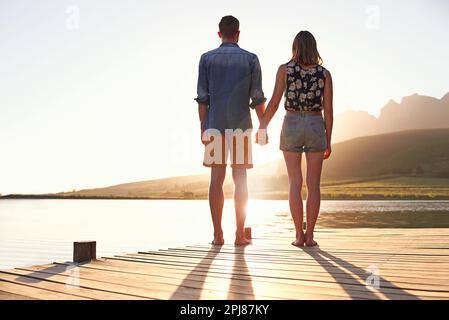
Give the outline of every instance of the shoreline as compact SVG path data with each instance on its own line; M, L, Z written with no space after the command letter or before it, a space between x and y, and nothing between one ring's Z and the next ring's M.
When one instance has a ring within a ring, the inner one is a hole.
M46 195L6 195L4 196L0 196L0 200L16 199L19 200L44 200L48 199L57 200L208 200L208 198L203 196L195 197L189 197L175 196L171 197L167 196L153 197L134 197L118 196L114 197L106 196L68 196ZM334 196L334 197L323 194L320 200L331 201L335 201L339 200L346 201L355 201L359 200L364 201L374 200L379 201L396 201L400 200L407 201L423 201L427 200L442 201L449 201L449 197L445 196L406 196ZM258 200L288 200L288 196L261 196L256 195L248 197L249 199ZM232 199L232 196L225 196L225 199Z

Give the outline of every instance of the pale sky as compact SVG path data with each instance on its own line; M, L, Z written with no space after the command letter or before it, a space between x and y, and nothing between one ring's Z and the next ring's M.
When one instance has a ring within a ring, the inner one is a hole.
M416 93L441 98L449 89L449 44L447 34L449 27L449 3L443 0L363 1L359 0L283 1L158 1L128 0L64 1L0 0L0 193L43 193L95 187L162 177L208 172L202 165L203 148L199 140L199 127L195 97L199 55L220 45L217 35L219 19L224 15L232 14L241 21L240 46L257 54L262 66L264 91L269 99L272 93L276 68L290 59L292 39L301 30L309 30L315 35L324 64L333 75L335 97L334 104L335 114L350 109L367 111L375 116L391 97L399 102L401 97ZM254 160L256 164L279 158L278 139L283 110L282 105L269 130L271 142L267 147L254 146ZM252 123L259 125L254 114Z

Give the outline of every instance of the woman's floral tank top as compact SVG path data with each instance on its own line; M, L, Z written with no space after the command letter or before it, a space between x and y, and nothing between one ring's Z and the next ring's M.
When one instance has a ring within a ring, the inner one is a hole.
M312 68L302 68L299 64L294 61L290 61L286 66L287 80L287 88L285 94L285 109L289 111L321 111L323 107L323 98L326 69L320 65L318 65Z

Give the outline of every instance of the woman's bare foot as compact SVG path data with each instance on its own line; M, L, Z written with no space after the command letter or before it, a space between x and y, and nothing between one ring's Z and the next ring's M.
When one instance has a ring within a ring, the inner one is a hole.
M250 244L251 242L250 240L246 239L245 235L240 235L236 234L235 245L238 246L245 246Z
M224 243L223 233L222 232L220 233L214 233L214 240L210 243L213 245L217 245L222 246Z
M299 235L297 233L296 240L291 243L293 246L302 247L304 246L305 238L304 233L301 232Z
M313 234L312 232L310 236L307 232L305 235L305 244L307 247L311 247L318 246L318 244L315 240L314 242L313 236Z

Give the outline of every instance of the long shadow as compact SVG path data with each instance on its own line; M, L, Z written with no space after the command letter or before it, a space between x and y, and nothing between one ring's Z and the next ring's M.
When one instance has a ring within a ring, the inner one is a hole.
M221 251L221 247L217 246L212 246L209 250L206 255L193 269L183 280L176 290L169 299L186 300L186 293L189 297L189 299L195 300L199 300L201 297L202 288L204 285L208 272L208 270L212 264L215 258ZM192 280L193 281L200 284L202 286L199 288L193 288L191 284Z
M69 266L63 265L54 265L44 269L34 271L30 271L25 267L20 267L15 269L23 271L28 271L31 273L24 275L18 276L15 280L25 283L38 283L42 281L45 281L56 274L62 274L65 272L69 271L68 279L66 284L71 284L71 277L75 282L79 276L77 267L85 263L74 264Z
M379 283L379 289L374 288L370 288L365 284L366 279L369 275L366 269L358 267L347 261L337 257L316 247L312 248L304 248L304 252L308 254L318 262L335 280L345 291L352 299L361 299L361 296L370 299L380 299L375 293L376 291L380 292L389 299L397 299L418 300L420 299L378 275ZM386 288L390 288L395 290L395 293L385 291ZM347 269L352 269L349 273ZM329 259L333 264L328 261Z
M246 262L245 255L245 251L246 247L235 247L234 252L234 260L232 273L231 275L229 287L227 299L230 300L238 299L242 299L241 296L243 293L249 299L254 299L254 292L251 277L249 274L249 270ZM243 286L246 290L237 296L236 296L234 291L237 286L241 287ZM248 279L237 279L235 275L248 275Z

